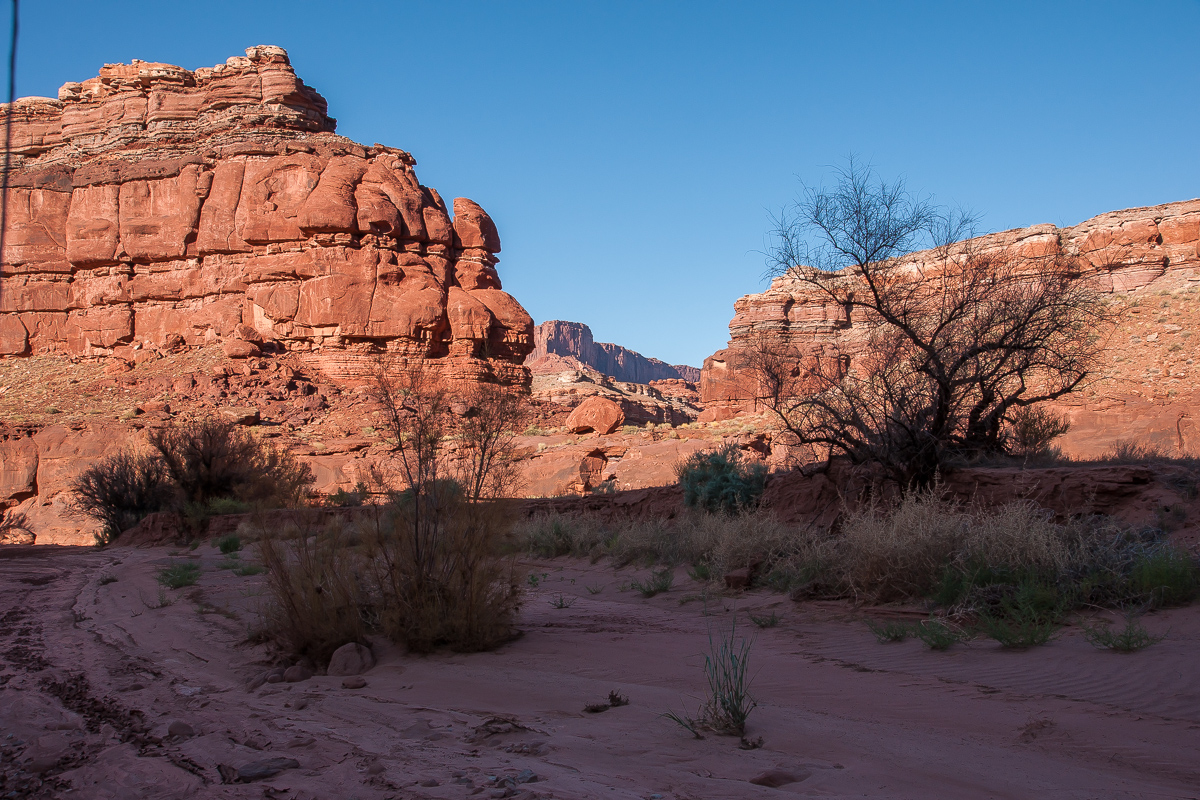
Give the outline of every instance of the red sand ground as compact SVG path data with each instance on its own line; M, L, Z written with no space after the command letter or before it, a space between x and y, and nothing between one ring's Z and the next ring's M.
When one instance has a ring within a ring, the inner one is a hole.
M203 569L198 586L161 592L154 578L157 567L190 554L159 548L8 548L0 551L0 757L0 774L19 797L114 798L451 798L513 796L567 798L763 798L786 796L906 798L1106 798L1195 797L1200 791L1200 692L1193 677L1200 650L1200 607L1151 614L1145 624L1167 640L1135 655L1096 651L1071 627L1046 647L1012 653L982 640L938 654L913 641L882 646L868 631L863 614L837 602L797 604L769 592L701 600L699 586L678 570L674 590L648 600L622 587L637 573L565 559L529 563L539 580L522 613L523 637L490 654L412 656L376 641L377 663L362 690L346 690L335 676L245 689L270 664L267 648L246 642L263 592L263 576L241 577L217 568L221 555L207 545L196 552ZM740 750L737 739L711 735L699 742L662 715L667 710L694 712L705 689L701 666L710 631L727 629L736 614L741 631L753 636L752 690L759 704L750 718L749 735L765 741L761 749ZM273 756L295 758L299 767L251 784L222 785L218 765L241 766ZM631 704L594 715L582 710L617 689ZM775 789L748 782L771 769L804 779ZM744 612L781 615L778 627L755 630ZM183 720L197 732L188 739L163 738L171 721ZM503 779L530 769L539 780L507 788ZM42 789L22 795L19 783L38 784L30 769L44 770Z

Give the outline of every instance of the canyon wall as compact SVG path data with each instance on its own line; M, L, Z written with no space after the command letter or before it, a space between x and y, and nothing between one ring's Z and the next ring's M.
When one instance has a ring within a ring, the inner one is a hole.
M25 98L0 111L12 116L13 161L0 280L0 356L52 354L133 358L144 348L171 352L221 341L231 355L278 349L298 353L333 377L349 381L364 376L372 353L387 351L402 361L428 363L450 381L493 381L527 388L531 376L522 363L534 346L532 320L518 302L502 290L496 267L501 244L495 224L481 207L462 197L448 206L434 189L419 184L408 152L380 145L364 146L337 135L324 99L295 75L284 49L259 45L215 68L191 71L172 65L142 62L104 66L97 78L62 86L57 99Z
M651 381L679 379L694 383L700 379L700 370L686 365L670 365L658 359L650 358L616 344L594 342L591 329L585 324L551 319L536 327L534 333L534 348L525 362L534 372L545 373L589 367L600 373L625 382L647 384Z
M1125 439L1152 442L1172 452L1200 453L1200 435L1193 415L1200 401L1195 360L1200 344L1193 335L1200 327L1200 199L1178 203L1106 213L1069 228L1041 225L993 234L974 241L981 250L1004 248L1035 255L1059 251L1078 260L1082 277L1094 281L1126 306L1093 383L1056 404L1072 421L1072 429L1061 441L1064 451L1074 456L1098 456ZM761 337L807 349L832 339L851 346L859 332L843 308L829 303L792 278L776 278L766 292L744 296L735 303L728 347L705 359L701 377L702 420L724 419L738 413L762 410L755 378L747 363L750 342Z

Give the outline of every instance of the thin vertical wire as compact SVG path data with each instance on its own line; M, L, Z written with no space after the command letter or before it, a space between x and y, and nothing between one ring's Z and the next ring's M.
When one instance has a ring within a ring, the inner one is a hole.
M8 107L5 123L3 174L0 180L0 266L4 263L4 248L7 226L8 197L11 162L11 135L14 112L13 105L15 99L17 50L19 9L19 0L12 0L11 36L10 42L7 99Z

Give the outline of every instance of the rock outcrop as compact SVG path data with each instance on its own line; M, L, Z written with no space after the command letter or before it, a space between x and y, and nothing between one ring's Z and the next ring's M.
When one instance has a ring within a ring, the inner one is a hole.
M1067 229L1046 224L989 235L975 242L983 249L1004 247L1036 255L1057 251L1077 258L1082 273L1126 304L1127 310L1112 336L1097 381L1058 404L1072 421L1072 431L1060 441L1067 453L1080 456L1100 455L1121 440L1143 440L1177 452L1197 452L1200 442L1193 415L1200 399L1194 362L1199 344L1193 337L1200 320L1200 199L1185 202L1106 213ZM756 382L746 362L751 342L762 337L806 349L832 339L850 346L859 332L842 307L832 306L795 281L786 277L776 279L767 291L737 300L729 345L705 360L701 378L702 420L720 419L760 408Z
M335 378L353 380L370 367L364 355L385 350L402 360L427 362L450 381L491 381L527 387L530 374L521 364L534 346L532 320L518 302L502 290L496 267L500 241L494 222L475 202L459 197L449 207L434 189L419 184L408 152L380 145L364 146L337 135L324 99L295 75L284 49L259 45L215 68L191 71L172 65L142 62L104 66L97 78L62 86L57 99L25 98L0 111L12 116L13 165L0 279L0 355L61 354L133 358L143 348L171 351L224 340L231 356L283 349L301 354Z
M640 426L655 424L678 425L696 421L701 412L694 384L678 381L683 386L669 385L665 390L656 386L618 381L585 366L578 368L567 368L557 372L534 372L530 395L535 402L573 409L593 397L604 397L618 404L623 411L625 424Z
M696 383L700 378L700 369L684 365L670 365L658 359L650 358L616 344L594 342L591 329L585 324L551 319L538 325L534 332L534 349L525 362L533 372L546 374L587 367L620 381L647 384L652 381L676 379Z

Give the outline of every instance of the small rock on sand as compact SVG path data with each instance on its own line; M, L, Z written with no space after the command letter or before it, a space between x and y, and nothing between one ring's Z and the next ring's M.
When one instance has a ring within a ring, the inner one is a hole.
M350 689L360 689L365 687L368 683L361 676L352 676L343 679L342 684L343 688Z
M194 729L188 723L178 720L174 720L169 725L167 730L169 737L186 738L196 735Z
M358 643L349 643L339 647L333 654L328 669L328 674L334 676L343 676L358 675L372 668L375 662L373 655L370 649Z
M804 770L800 770L792 772L781 770L769 770L754 778L750 779L751 784L774 788L780 787L805 780L811 776L811 772Z
M269 778L285 770L299 768L300 764L295 759L276 757L246 764L238 769L238 780L245 782Z

